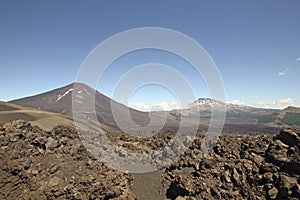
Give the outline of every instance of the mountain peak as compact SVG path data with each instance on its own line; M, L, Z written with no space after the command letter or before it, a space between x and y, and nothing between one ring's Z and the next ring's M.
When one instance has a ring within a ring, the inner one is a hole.
M117 102L102 94L95 89L91 87L84 83L75 82L70 84L63 87L59 88L40 94L11 101L10 102L15 104L39 109L57 113L73 117L74 107L73 109L74 102L76 105L83 106L93 109L92 113L89 109L81 116L85 119L90 119L90 117L94 115L94 111L96 112L96 116L98 121L105 124L116 126L112 110L112 102L114 102L114 108L119 111L121 117L124 121L128 120L127 115L129 109L133 120L142 125L149 123L149 117L147 113L142 112L129 108L124 105ZM90 107L90 100L94 99L94 106Z
M224 106L225 104L225 103L218 100L213 99L209 98L200 98L187 106L190 106L188 107L199 106Z
M70 83L69 85L64 86L64 88L70 88L79 87L92 89L93 88L85 83L79 82L72 82L74 83Z

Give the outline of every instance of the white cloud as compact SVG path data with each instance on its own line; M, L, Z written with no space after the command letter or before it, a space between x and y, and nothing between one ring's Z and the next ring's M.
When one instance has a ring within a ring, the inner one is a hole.
M237 100L234 100L226 103L230 103L240 105L246 105L246 102L236 99Z
M168 111L176 109L181 109L182 107L179 103L175 102L162 102L158 103L143 103L129 104L128 106L135 109L142 111Z
M296 62L300 61L300 57L298 57L297 59L296 57Z
M294 99L290 98L285 98L287 99L282 99L277 101L265 102L261 102L254 105L255 107L268 108L279 109L283 109L289 106L291 106L300 107L300 102Z
M260 97L259 95L255 94L256 95L252 95L251 98L256 99Z
M283 76L287 74L287 73L290 69L291 68L286 68L285 70L278 72L278 76Z

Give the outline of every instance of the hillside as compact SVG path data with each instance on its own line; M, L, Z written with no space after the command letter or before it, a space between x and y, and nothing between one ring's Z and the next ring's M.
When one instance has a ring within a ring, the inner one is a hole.
M93 94L95 97L95 107L97 118L100 122L112 126L117 127L116 123L114 120L112 111L111 107L112 101L118 112L119 117L123 120L127 120L127 107L112 100L104 95L84 84L80 83L71 83L73 84L47 92L33 96L15 100L9 102L11 103L34 108L48 111L58 113L72 117L73 116L72 109L72 96L75 89L77 93L75 97L78 101L80 100L83 105L89 103L91 103L87 101L92 98ZM144 125L148 124L150 119L149 118L148 113L141 112L133 109L129 109L132 118L137 124ZM88 119L91 113L85 113L85 116L82 118Z
M52 129L57 126L75 127L74 121L71 117L55 113L37 109L22 106L4 102L0 102L0 125L17 120L22 120L33 125L41 128L48 131ZM95 131L99 130L99 127L107 132L118 132L117 130L110 126L105 125L95 121L89 121L87 124L87 120L79 120L77 124L78 128L84 130L88 130Z
M29 122L34 125L36 125L46 130L50 130L56 126L61 125L69 126L73 126L73 120L69 117L41 110L26 107L13 104L12 103L0 102L0 124L4 124L8 122L10 122L14 120L23 120L27 122Z
M300 108L294 107L288 107L282 110L278 111L277 111L264 118L264 122L270 126L289 127L293 127L299 129L300 127Z

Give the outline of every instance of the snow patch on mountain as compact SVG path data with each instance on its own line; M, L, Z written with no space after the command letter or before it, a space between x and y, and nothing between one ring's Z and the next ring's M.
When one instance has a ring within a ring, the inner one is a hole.
M57 98L56 102L60 101L63 97L67 95L74 90L72 89L74 88L72 88L68 90L62 95L58 95L58 100Z
M199 106L203 107L201 106L209 106L214 107L223 106L227 105L225 103L220 101L208 98L199 98L199 99L190 104L189 103L189 107Z

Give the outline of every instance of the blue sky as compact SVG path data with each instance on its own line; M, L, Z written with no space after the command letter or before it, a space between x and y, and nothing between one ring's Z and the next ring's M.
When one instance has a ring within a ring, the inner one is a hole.
M183 33L191 37L203 46L215 62L222 76L226 92L226 101L265 107L283 107L287 105L300 105L299 83L300 67L300 28L299 24L300 14L300 1L296 0L282 1L277 0L263 1L259 0L247 1L113 1L29 1L21 1L9 0L0 2L0 45L1 87L0 100L5 101L40 93L74 82L78 69L85 58L96 45L113 35L129 29L143 27L162 27L172 29ZM204 84L193 84L194 77L188 73L190 66L175 56L157 51L146 51L135 53L126 58L116 61L115 65L104 77L98 89L107 96L112 96L112 90L119 77L131 66L145 62L162 62L171 66L186 74L186 78L190 80L198 97L209 96ZM154 103L177 100L170 92L157 86L147 86L137 91L130 101L132 103Z

